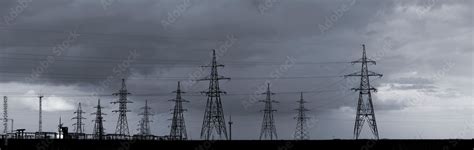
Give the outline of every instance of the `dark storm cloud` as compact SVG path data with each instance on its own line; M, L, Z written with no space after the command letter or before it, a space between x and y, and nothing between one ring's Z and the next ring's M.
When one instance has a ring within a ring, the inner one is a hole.
M209 64L211 49L218 49L219 61L227 66L219 74L232 78L247 77L270 78L273 92L279 93L274 98L282 103L277 105L279 118L278 122L290 122L298 99L298 94L280 94L287 92L332 90L336 92L310 93L304 94L314 115L347 106L352 107L356 105L357 93L348 90L358 85L358 79L326 78L288 80L280 77L328 76L340 76L360 70L360 66L342 63L316 64L305 64L305 62L346 62L359 59L361 55L361 44L366 43L370 57L378 61L378 66L370 66L371 70L385 74L391 80L377 79L372 84L377 87L382 83L412 84L409 89L435 89L432 85L435 81L419 77L398 77L398 73L417 71L432 74L441 69L445 59L446 42L437 46L445 48L427 47L423 43L411 45L414 41L425 41L421 36L432 37L426 33L437 32L446 27L432 28L422 32L430 22L425 22L422 18L414 21L408 16L402 16L411 9L407 6L420 6L419 12L443 9L445 4L451 4L456 2L438 2L433 5L400 0L389 1L371 0L340 0L322 1L302 0L298 1L270 0L226 0L222 1L210 0L73 0L69 1L51 0L28 0L17 2L8 0L0 3L0 23L0 57L2 77L1 82L6 83L10 82L29 83L25 78L38 74L36 68L43 69L34 83L49 86L76 86L79 92L109 95L120 87L119 79L125 76L130 91L135 94L168 93L176 89L177 80L189 81L208 75L208 70L201 70L199 66ZM261 104L253 102L247 108L242 104L251 98L264 99L262 95L231 95L240 93L253 94L264 84L266 80L233 80L221 82L223 90L227 91L230 95L223 96L226 113L234 115L242 122L252 122L241 126L236 126L236 130L242 132L241 138L254 138L247 135L246 127L259 125ZM164 102L174 96L170 94L165 96L155 97L132 96L131 110L134 117L146 98L150 100L156 114L166 114L172 104ZM191 128L198 129L202 117L205 97L188 96L190 112L188 118L194 122L190 123ZM402 102L388 100L382 103L378 110L399 110L406 105ZM207 82L190 83L187 92L194 93L206 89ZM469 76L461 69L454 67L445 71L446 78L454 74L464 76ZM460 45L459 50L453 50L460 56L466 53L472 53L467 45ZM280 69L290 57L296 63L284 70ZM455 27L460 28L472 25L472 21L467 23L460 23ZM463 58L453 61L457 64L462 64L470 59ZM424 15L430 20L430 11ZM466 19L466 16L460 16L458 20ZM286 131L293 130L288 127L282 128ZM434 41L439 39L433 38L426 41ZM173 76L178 79L165 79ZM445 52L437 55L433 52ZM60 56L57 49L62 49ZM277 77L273 72L279 72ZM423 61L421 65L416 61Z

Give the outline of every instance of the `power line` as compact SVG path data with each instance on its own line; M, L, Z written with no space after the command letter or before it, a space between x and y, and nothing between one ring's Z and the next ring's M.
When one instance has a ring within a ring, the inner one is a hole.
M53 93L49 93L49 95L53 95L56 97L87 97L92 95L82 94L73 94ZM132 96L145 96L143 97L152 96L173 96L169 93L144 93L140 94L135 94ZM18 97L22 96L29 97L35 97L37 96L31 95L20 95L25 93L13 92L0 92L0 94L7 94L14 97ZM341 90L321 90L319 91L303 91L303 93L322 93L337 92ZM229 93L225 95L228 96L242 96L255 95L255 93ZM276 93L280 95L286 94L291 95L295 95L300 93L302 92L290 91L284 91L280 92ZM187 92L190 93L194 93L192 94L181 94L184 96L201 96L203 95L199 93L201 92ZM96 96L105 97L113 97L113 95L105 94L100 94Z
M87 61L92 60L110 62L108 61L116 62L120 62L126 58L113 57L109 57L87 56L68 56L64 55L59 57L60 59L58 60L68 60L64 58L72 58L75 60ZM167 63L165 62L172 63L176 63L177 62L182 63L184 62L192 64L201 64L204 62L198 59L194 60L184 59L141 59L136 61L141 62L154 62L154 63L158 62ZM280 65L283 63L280 61L222 61L224 62L228 65L242 64L255 65L262 65L266 64L271 65ZM316 64L341 64L345 63L347 64L351 62L349 61L331 61L315 62L301 61L299 62L295 62L295 64L303 64L307 65ZM42 60L45 60L38 57L43 57L45 58L52 55L31 54L29 53L1 53L0 51L0 56L3 55L13 55L28 56L32 56L31 58ZM14 57L2 56L5 58L21 59L23 57Z

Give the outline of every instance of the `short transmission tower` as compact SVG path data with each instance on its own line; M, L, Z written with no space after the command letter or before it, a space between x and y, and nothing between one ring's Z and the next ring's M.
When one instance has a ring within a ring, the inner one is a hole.
M105 133L105 129L104 128L103 123L105 120L103 119L103 115L107 115L104 113L102 113L102 108L105 108L100 105L100 100L99 98L98 103L96 107L93 107L97 109L95 113L92 113L92 115L95 115L95 119L93 120L94 124L94 128L93 132L94 138L101 140L102 140L103 137Z
M309 111L309 110L305 108L304 104L308 102L303 99L303 92L301 92L300 100L298 101L299 105L299 106L296 110L298 111L298 115L294 118L297 120L296 132L295 130L294 139L297 140L309 140L309 133L307 129L307 120L310 118L306 116L306 112Z
M360 88L353 88L352 90L359 92L359 97L357 107L356 117L354 129L354 138L359 139L360 134L364 124L366 120L367 121L372 132L374 137L379 140L379 136L376 121L374 109L373 105L371 91L376 92L376 89L370 85L370 77L373 76L382 77L383 75L368 70L368 64L372 64L376 65L376 61L367 58L366 53L365 45L361 45L363 46L363 54L361 59L352 62L352 64L358 63L362 64L362 68L360 72L358 72L351 74L345 76L348 77L361 77Z
M201 139L208 140L214 139L214 136L218 136L218 139L227 139L227 135L226 124L224 116L224 113L221 100L221 94L226 94L226 92L220 90L219 85L219 80L231 80L228 78L218 75L218 67L224 67L224 65L218 64L215 51L214 49L212 55L212 60L211 65L202 67L211 67L211 72L209 76L203 79L199 80L200 81L209 80L209 87L208 91L202 92L207 95L208 99L207 100L204 118L201 133ZM214 135L215 132L218 135Z
M260 138L260 140L264 139L265 140L271 140L278 139L275 123L273 113L274 112L278 110L273 109L272 103L278 103L278 101L273 100L272 101L271 96L275 94L270 91L270 84L268 84L267 89L268 90L264 93L266 96L266 98L267 99L259 101L265 103L265 109L263 110L264 114L261 131Z
M77 122L72 125L75 126L75 131L77 134L81 134L84 133L84 126L85 124L81 121L85 119L87 119L83 117L83 114L86 113L82 111L81 103L79 103L77 110L73 113L77 115L71 119L73 119L77 120L75 121Z
M179 81L178 84L177 90L172 93L176 93L176 98L169 101L174 101L175 103L174 109L171 111L173 111L173 115L171 127L170 135L172 139L177 140L187 140L187 134L185 122L184 118L184 114L183 114L186 110L187 109L183 109L183 102L190 102L181 98L183 97L180 95L186 92L181 91L181 85Z
M62 120L60 115L58 125L58 139L62 139L63 138L63 134L62 131L63 125Z
M131 111L127 109L127 104L129 103L133 103L130 101L128 101L127 96L131 94L127 90L125 82L125 79L122 79L122 86L118 93L114 93L113 95L115 96L119 96L119 100L114 102L110 102L113 104L119 104L119 109L117 110L115 110L112 112L119 113L118 121L117 122L116 129L115 133L119 135L128 136L130 135L128 125L127 116L127 112L129 112Z
M3 118L4 134L7 134L8 132L8 97L6 96L4 96L4 105L3 105L4 107Z
M150 120L150 116L154 116L152 115L154 114L150 113L151 108L148 106L148 102L146 99L145 104L145 106L140 109L143 109L143 113L142 113L138 115L142 115L144 117L140 120L139 125L139 134L142 135L151 135L150 124L151 121L152 123L152 120Z

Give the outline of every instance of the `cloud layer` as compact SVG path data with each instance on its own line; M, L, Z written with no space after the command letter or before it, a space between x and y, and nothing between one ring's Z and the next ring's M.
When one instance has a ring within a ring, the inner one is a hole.
M277 105L276 121L279 134L283 139L291 139L296 123L293 118L299 91L319 91L305 94L312 118L311 133L313 139L351 138L357 94L348 90L358 84L358 79L344 79L339 76L358 71L360 66L353 66L347 62L361 58L361 44L366 44L369 56L379 62L376 66L370 66L371 70L384 74L384 78L372 80L373 85L379 89L374 100L380 130L382 138L472 138L472 129L466 130L466 126L472 126L473 44L472 31L473 21L472 2L467 0L451 1L420 1L398 0L383 1L337 0L312 1L308 0L292 1L245 0L241 1L225 0L137 0L133 1L115 0L104 1L90 0L59 1L55 0L34 1L28 0L18 2L9 0L0 3L0 82L0 92L9 97L11 104L10 113L18 124L16 128L36 129L37 103L37 94L42 93L48 97L45 103L45 128L54 132L59 116L70 119L78 102L82 102L86 112L92 113L97 99L101 98L106 105L107 117L107 133L113 133L117 116L111 112L116 107L108 103L117 99L110 95L120 88L120 78L127 78L128 89L134 94L130 98L134 103L129 106L132 111L129 115L130 128L134 129L139 118L137 114L147 98L151 102L155 113L152 131L158 135L168 134L169 113L172 103L167 101L175 96L170 92L175 90L177 80L186 81L187 99L191 101L186 107L190 110L185 116L192 139L198 139L206 99L197 93L207 88L208 83L202 82L195 83L191 81L208 75L208 70L202 70L199 66L209 64L211 49L217 49L220 62L226 65L219 73L235 80L221 82L221 88L229 93L223 100L226 116L231 114L235 124L235 139L257 139L262 116L259 110L264 106L254 101L265 97L256 94L268 79L272 84L272 90L278 94L274 98L282 103ZM86 132L92 131L92 124L87 124ZM67 125L73 124L72 120L64 119Z

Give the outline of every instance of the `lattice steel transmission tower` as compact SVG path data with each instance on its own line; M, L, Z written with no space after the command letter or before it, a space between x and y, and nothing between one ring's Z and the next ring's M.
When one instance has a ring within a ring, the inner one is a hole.
M294 137L295 140L309 140L309 133L307 129L307 120L310 118L306 116L306 112L309 111L309 110L305 108L304 104L308 102L304 100L303 96L303 92L301 92L300 99L298 102L299 103L299 107L296 110L298 111L298 115L294 118L297 120L297 123L295 132Z
M220 90L219 85L219 80L230 80L230 78L223 77L218 74L218 67L224 67L224 65L217 63L217 60L215 50L213 50L212 56L212 60L211 65L202 67L211 67L211 72L209 76L198 81L202 81L206 80L210 81L209 83L209 87L208 91L201 92L207 95L208 99L207 100L204 118L201 133L201 139L206 140L210 140L215 138L222 139L228 139L227 135L226 124L221 99L221 94L226 94L226 92Z
M4 96L4 103L3 107L4 105L3 118L4 134L7 134L8 132L8 97L6 96Z
M73 119L77 120L75 121L77 122L72 125L75 126L75 133L81 134L84 133L84 126L85 124L81 121L87 118L82 117L84 116L82 115L86 112L83 112L81 105L81 103L79 103L77 110L73 113L77 115L71 119L75 120Z
M177 140L187 140L187 134L185 122L184 118L184 114L183 114L186 110L187 109L183 109L183 102L190 102L181 98L183 97L180 95L186 92L181 91L181 86L180 82L178 82L178 86L176 91L172 92L175 93L176 93L176 98L169 101L174 101L175 103L174 109L171 111L173 111L173 115L171 127L170 135L172 139Z
M144 117L140 120L139 125L139 130L138 130L140 135L151 135L150 124L151 121L152 123L152 120L150 120L150 116L154 116L152 115L154 114L150 113L151 108L148 105L148 101L146 99L145 103L145 106L140 109L143 109L143 112L138 115L142 115Z
M101 111L105 107L102 107L100 103L100 99L98 99L98 103L96 107L93 108L96 108L96 112L91 114L91 115L95 115L95 119L93 120L94 124L94 128L93 133L95 139L97 139L102 140L104 135L105 135L105 130L103 124L103 123L105 120L103 119L103 115L107 115Z
M41 134L42 130L42 100L44 96L43 95L39 95L41 96L38 96L39 100L39 125L38 132L40 132Z
M370 76L382 77L383 75L368 70L368 64L376 65L376 61L367 58L366 52L365 45L361 45L363 46L363 54L361 59L352 62L352 64L360 63L362 66L361 71L351 74L345 76L348 77L361 77L360 88L353 88L352 90L360 92L359 93L357 108L356 117L354 129L354 138L359 139L360 134L362 130L364 123L367 121L374 138L379 139L379 136L377 126L374 109L372 100L372 96L371 91L376 92L376 89L370 85Z
M122 86L118 93L114 93L113 95L115 96L119 96L119 100L114 102L110 102L113 104L119 104L119 109L117 110L115 110L112 112L119 113L118 121L117 122L115 134L121 135L124 136L128 136L130 135L129 130L127 118L127 112L129 112L131 111L127 109L127 104L129 103L133 103L130 101L128 101L127 96L131 94L127 90L125 82L125 79L122 79Z
M274 119L273 112L275 112L278 110L273 109L272 103L278 103L278 101L273 100L272 101L271 96L276 94L270 91L270 84L268 83L267 87L267 91L264 93L262 94L266 95L266 99L265 100L261 100L259 101L265 103L265 109L263 110L264 114L261 131L260 138L260 140L264 139L265 140L271 140L278 139L278 137L277 133Z

